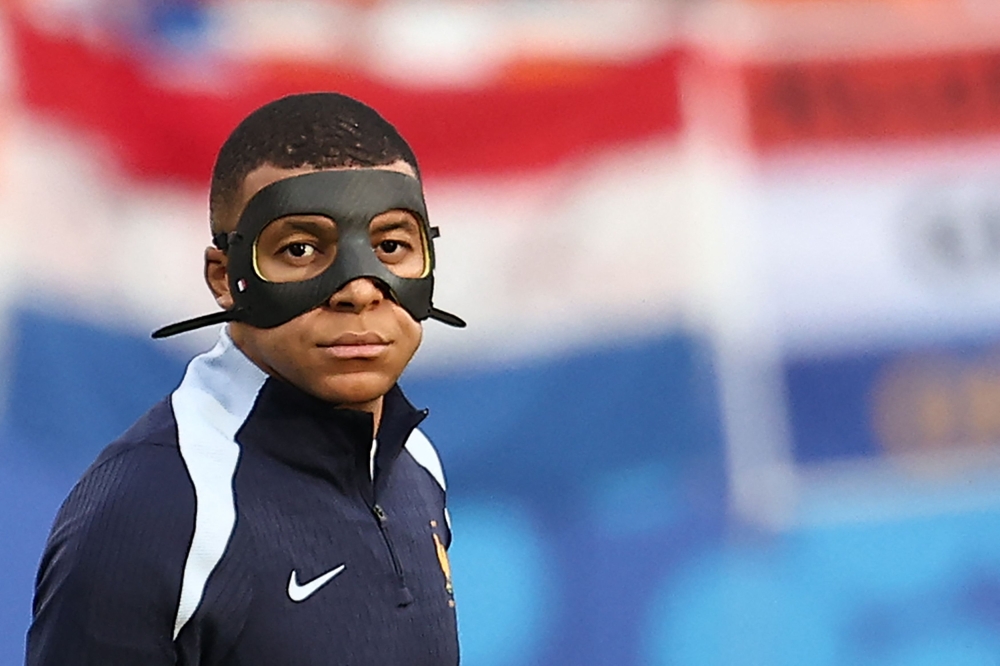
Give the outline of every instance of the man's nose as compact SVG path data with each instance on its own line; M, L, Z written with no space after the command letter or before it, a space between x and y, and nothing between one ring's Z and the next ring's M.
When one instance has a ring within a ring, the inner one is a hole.
M381 302L386 296L382 289L378 286L372 278L361 277L353 280L332 295L328 302L330 307L338 311L351 312L360 312Z

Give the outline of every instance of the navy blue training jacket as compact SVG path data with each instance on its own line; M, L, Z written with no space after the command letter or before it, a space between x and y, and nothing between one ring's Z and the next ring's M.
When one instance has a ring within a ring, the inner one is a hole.
M191 361L181 385L103 452L76 485L59 512L41 562L27 647L27 666L221 665L238 666L437 666L458 664L457 629L446 550L451 543L441 465L432 444L416 427L427 413L413 409L397 386L386 397L375 447L371 414L338 409L264 373L251 363L224 333L217 347Z

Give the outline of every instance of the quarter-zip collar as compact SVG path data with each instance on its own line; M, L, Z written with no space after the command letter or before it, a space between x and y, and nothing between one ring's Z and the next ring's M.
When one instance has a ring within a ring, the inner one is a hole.
M253 409L236 437L241 445L257 449L295 468L328 478L336 485L346 491L352 488L361 490L366 499L373 500L373 483L370 475L373 440L373 415L368 412L342 408L311 395L281 379L271 377L263 384ZM394 385L383 399L382 413L375 464L375 482L389 468L404 446L411 432L425 417L428 412L416 410L405 397L398 385Z
M344 409L305 392L282 379L266 376L235 344L224 327L213 351L194 359L188 369L195 391L205 399L199 400L205 421L212 430L236 432L235 439L240 445L258 450L295 468L328 478L346 492L359 487L366 499L372 500L371 453L374 439L372 414L358 410ZM375 481L391 467L413 430L426 416L427 410L418 411L409 402L397 384L384 396L375 463Z

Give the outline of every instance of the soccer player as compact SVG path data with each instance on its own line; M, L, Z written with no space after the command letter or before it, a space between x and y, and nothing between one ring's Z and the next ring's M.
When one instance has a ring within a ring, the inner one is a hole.
M429 227L417 164L411 149L390 124L368 106L336 93L287 96L256 110L235 129L220 150L212 176L210 207L214 246L205 250L205 279L222 311L161 329L154 338L226 321L215 349L192 359L179 387L101 453L70 494L58 514L40 565L27 648L27 666L287 665L436 666L458 663L456 621L447 552L451 539L442 468L434 448L418 428L428 411L413 408L396 383L421 341L423 319L432 318L461 327L463 321L432 306L435 228Z

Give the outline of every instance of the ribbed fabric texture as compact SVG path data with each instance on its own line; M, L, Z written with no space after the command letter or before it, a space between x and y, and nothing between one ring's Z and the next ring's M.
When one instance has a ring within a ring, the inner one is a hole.
M100 665L175 664L175 653L170 631L174 619L185 547L192 536L195 500L169 428L157 427L169 423L169 408L165 402L156 406L123 440L107 448L72 491L59 512L41 562L34 604L34 617L28 636L27 664Z

